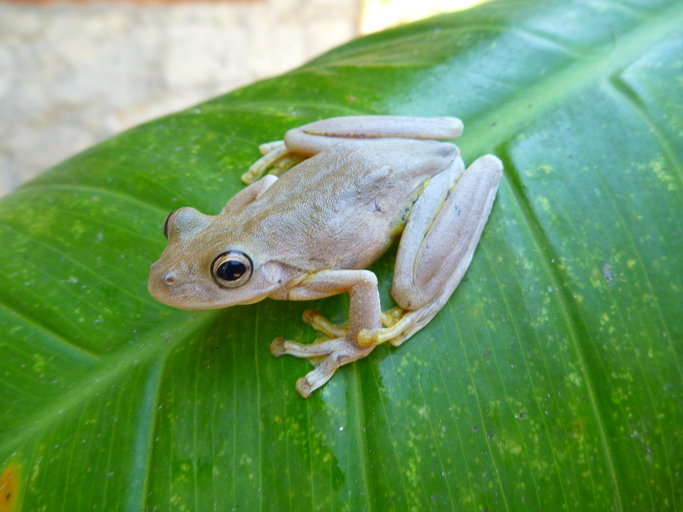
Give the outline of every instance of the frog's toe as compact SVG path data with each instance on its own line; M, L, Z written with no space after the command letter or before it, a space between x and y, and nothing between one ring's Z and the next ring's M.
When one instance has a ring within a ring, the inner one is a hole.
M316 388L313 383L309 382L307 376L297 379L295 388L300 395L304 398L308 398Z
M365 329L359 332L357 343L361 347L373 347L383 343L388 343L395 347L399 346L411 336L414 332L397 328L398 322L393 326L384 328L372 329Z
M402 308L395 308L386 313L390 313L385 320L383 312L382 322L385 327L373 329L364 329L359 332L357 342L359 346L364 347L375 346L386 342L394 346L399 346L420 328L425 322L420 323L421 319L420 312L408 311Z
M275 358L288 354L285 344L287 342L286 338L278 337L273 339L270 346L270 352Z
M271 354L275 357L280 357L284 355L290 355L301 358L313 358L323 356L329 354L330 350L318 343L308 344L303 344L286 339L281 337L277 337L271 342L270 349Z
M283 355L290 355L301 358L309 359L313 364L317 364L319 358L330 355L343 349L349 342L343 339L336 338L319 340L313 343L308 344L304 344L278 337L271 342L270 349L271 354L275 357L280 357Z
M303 377L297 380L296 389L302 397L308 398L312 392L321 387L331 379L338 368L344 365L365 357L371 352L374 347L363 348L359 347L355 344L344 339L339 339L335 340L329 340L334 342L334 350L327 357L323 358L315 368Z
M392 327L405 315L406 311L405 309L399 306L397 306L379 314L383 327Z
M320 371L320 365L315 370L313 370L303 377L297 379L295 387L297 392L304 398L308 398L315 390L321 387L331 379L334 373L334 369L330 371Z
M262 144L259 148L263 156L252 164L245 173L241 176L241 180L245 183L250 184L258 180L267 170L273 166L280 160L286 157L290 153L283 141L269 142L271 143Z
M338 325L331 322L323 315L316 310L312 309L304 311L302 318L304 322L310 325L316 330L322 333L329 338L342 338L346 337L348 331L345 325Z

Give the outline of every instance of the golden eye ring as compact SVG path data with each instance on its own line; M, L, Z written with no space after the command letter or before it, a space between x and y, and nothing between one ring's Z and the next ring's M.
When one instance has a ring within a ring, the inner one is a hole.
M245 254L239 251L228 251L217 256L214 260L211 267L213 278L219 286L226 288L236 288L242 286L248 282L253 272L253 265L251 259Z

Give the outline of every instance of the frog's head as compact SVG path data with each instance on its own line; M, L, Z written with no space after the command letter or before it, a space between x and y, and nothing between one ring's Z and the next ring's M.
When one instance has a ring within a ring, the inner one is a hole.
M182 208L171 213L164 222L164 233L168 240L168 245L158 260L151 266L148 288L151 295L160 302L183 309L211 309L258 302L285 284L288 279L289 270L276 262L262 261L245 243L231 243L225 223L225 216L207 216L192 208Z

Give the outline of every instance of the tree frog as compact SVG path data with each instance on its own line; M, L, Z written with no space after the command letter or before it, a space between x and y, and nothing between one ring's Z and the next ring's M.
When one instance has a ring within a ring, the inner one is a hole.
M266 298L288 300L312 300L343 293L349 294L348 323L336 326L314 311L306 311L304 320L325 336L308 345L277 337L269 347L274 356L290 355L311 360L315 368L296 382L296 390L305 398L328 381L339 367L367 356L377 345L387 342L397 347L428 323L440 310L456 288L469 265L490 212L503 168L500 160L491 154L480 157L466 170L457 147L449 141L461 135L463 123L454 117L426 118L387 116L356 116L325 119L287 131L283 141L261 145L262 158L254 163L242 179L250 184L230 199L219 214L211 217L187 206L169 214L163 226L169 244L151 268L148 286L152 296L163 303L183 309L207 309L254 303ZM367 269L400 235L390 294L398 306L382 313L376 275Z

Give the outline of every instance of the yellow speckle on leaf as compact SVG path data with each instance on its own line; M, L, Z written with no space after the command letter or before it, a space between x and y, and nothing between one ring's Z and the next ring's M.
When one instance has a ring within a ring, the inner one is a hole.
M0 512L12 512L17 510L18 499L20 487L19 468L16 464L9 464L0 475Z
M674 180L673 176L667 171L666 167L660 159L657 159L650 161L649 166L659 181L666 183L668 191L675 191L675 187Z
M546 197L540 196L537 199L539 205L542 210L547 213L551 211L551 207L550 202Z
M578 373L574 372L572 372L567 375L567 380L576 386L580 386L582 382L582 380Z
M75 222L73 223L72 223L70 231L72 236L75 238L79 238L84 234L86 230L81 222Z
M46 365L46 361L44 357L40 354L34 353L32 357L33 359L33 365L32 369L37 375L42 376L44 373Z

